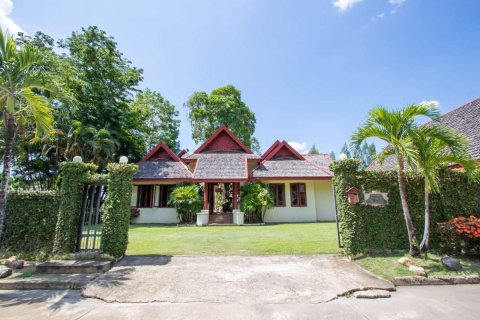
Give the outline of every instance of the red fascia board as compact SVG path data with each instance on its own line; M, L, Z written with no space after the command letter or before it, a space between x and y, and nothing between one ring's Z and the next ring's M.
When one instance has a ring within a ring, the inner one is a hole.
M197 179L193 179L194 182L217 182L221 183L238 182L246 182L250 179L245 178L233 179L223 179L225 178L219 179L214 179L216 178L209 179L205 179L199 178Z
M281 149L285 147L286 148L294 154L297 158L301 160L305 160L305 158L292 147L285 141L283 141L272 151L271 151L263 161L267 161L274 157Z
M136 182L190 182L193 180L190 178L134 178L133 181Z
M330 180L334 177L331 176L327 176L329 177L251 177L250 176L249 181L256 181L275 180L300 180L298 181L305 180Z
M166 145L162 142L160 142L160 143L142 158L138 163L141 163L148 160L149 159L160 149L162 148L170 155L173 160L178 162L182 162L180 158Z
M205 149L220 133L224 132L232 138L246 153L253 154L253 152L240 141L238 137L237 137L224 125L222 125L196 150L195 149L194 153L199 153Z
M269 155L280 143L279 139L278 141L277 139L267 150L261 157L261 159L263 159Z

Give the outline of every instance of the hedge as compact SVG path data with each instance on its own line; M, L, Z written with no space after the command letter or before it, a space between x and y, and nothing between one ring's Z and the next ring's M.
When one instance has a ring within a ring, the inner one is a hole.
M60 206L58 219L55 230L54 253L61 254L74 252L77 238L78 227L80 222L80 212L84 187L84 183L97 171L97 166L93 164L88 164L81 162L65 162L60 164Z
M130 204L133 185L133 176L137 170L137 166L133 164L124 164L110 163L107 167L109 173L107 198L104 204L102 246L103 252L111 255L117 258L123 256L126 252L128 241L128 231L130 222L131 210Z
M58 193L54 191L10 191L8 195L4 233L2 237L2 247L12 252L27 252L31 253L49 255L52 250L54 239L54 232L57 221L59 209L60 197Z
M396 172L392 171L380 171L358 170L359 161L352 159L334 162L330 167L334 172L334 184L336 192L337 207L340 232L345 253L350 256L375 251L402 249L408 249L408 238L399 195ZM454 217L476 215L480 214L480 185L470 183L464 173L451 170L443 170L439 172L440 182L440 193L431 195L431 229L430 246L432 250L439 249L439 238L437 222L445 222ZM406 179L406 187L408 203L416 231L417 240L420 240L423 233L424 217L424 185L423 178L407 172ZM388 193L388 204L383 207L375 207L363 204L362 197L359 204L349 204L345 192L351 187L355 187L364 192L379 191Z

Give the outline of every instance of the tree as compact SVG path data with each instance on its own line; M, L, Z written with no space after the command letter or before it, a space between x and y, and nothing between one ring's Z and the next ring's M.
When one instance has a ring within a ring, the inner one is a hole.
M66 111L73 120L77 120L86 126L90 126L98 130L106 128L117 133L120 144L118 151L115 156L126 155L133 161L140 160L145 151L143 137L136 127L137 123L136 114L131 110L130 105L133 99L133 94L142 78L142 70L132 66L131 62L124 57L117 47L117 43L103 31L93 26L82 28L80 32L73 32L69 38L59 41L59 47L69 52L62 57L69 60L71 68L77 73L73 76L64 74L66 85L74 95L75 101Z
M223 124L227 126L244 144L255 152L259 152L260 148L258 140L254 136L255 126L256 122L255 115L241 99L241 92L232 85L227 86L213 90L209 96L206 92L194 92L185 105L190 109L189 114L192 130L192 137L195 143L199 143L206 140L209 137Z
M176 152L178 152L180 148L179 139L178 141L180 120L178 119L179 113L171 103L168 100L164 99L160 93L147 89L143 92L138 92L131 106L134 112L138 114L138 123L140 131L145 135L146 148L148 152L161 141L165 143L168 147Z
M332 160L336 160L336 156L333 150L332 152L331 150L330 155L330 156Z
M11 37L0 30L0 108L3 119L3 137L4 141L3 162L3 171L0 189L0 239L2 234L6 208L8 184L11 172L12 153L14 141L17 136L17 122L35 123L35 135L34 139L38 140L51 134L52 130L52 123L51 108L45 98L40 93L50 89L44 81L42 69L43 57L40 52L28 44L20 45Z
M351 139L353 144L357 149L365 139L376 137L384 141L389 145L380 153L379 158L381 162L385 156L393 154L396 156L397 166L397 177L403 213L408 234L410 255L417 256L419 252L415 231L409 209L406 195L405 182L405 159L412 155L413 149L411 142L411 134L417 127L416 118L420 116L426 116L433 119L439 116L439 111L435 104L414 104L399 110L390 111L382 107L376 107L369 112L367 121L353 133Z
M319 152L315 145L316 144L313 144L308 153L308 154L317 155L319 154Z
M438 170L443 167L447 167L449 164L454 163L461 165L471 180L478 180L478 173L476 161L468 155L468 143L465 137L446 127L438 125L439 126L424 126L412 132L411 137L414 151L407 160L410 166L418 171L424 177L424 208L425 212L424 219L424 229L423 238L420 244L420 253L426 253L429 248L430 224L430 194L433 192L439 192L439 183Z
M371 162L372 162L376 155L376 148L373 142L369 144L365 141L359 145L352 145L348 146L345 142L341 150L341 153L344 153L348 158L352 158L360 160L359 168L364 169L368 167Z

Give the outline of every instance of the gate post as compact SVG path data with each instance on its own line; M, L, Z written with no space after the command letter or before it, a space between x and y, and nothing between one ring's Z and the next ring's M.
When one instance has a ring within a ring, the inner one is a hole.
M84 183L87 179L89 175L97 170L97 166L92 164L86 164L82 162L65 162L60 164L60 168L61 172L60 177L61 181L60 194L60 209L55 231L55 238L53 251L55 254L70 253L74 252L76 244L78 228L80 221L80 216L84 187Z
M123 256L126 252L128 241L128 232L130 221L130 206L133 183L133 177L138 168L135 164L115 163L111 163L107 165L108 173L108 193L104 206L102 244L102 248L103 252L111 255L116 258Z

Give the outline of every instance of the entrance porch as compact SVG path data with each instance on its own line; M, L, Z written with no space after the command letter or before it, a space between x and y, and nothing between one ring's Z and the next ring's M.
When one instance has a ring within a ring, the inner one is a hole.
M203 210L197 214L197 225L216 224L234 224L238 225L243 224L243 214L239 209L239 198L240 182L231 181L233 182L224 181L226 182L203 182L204 198Z

